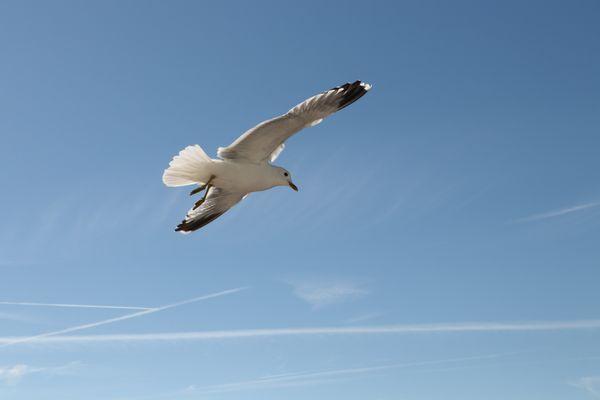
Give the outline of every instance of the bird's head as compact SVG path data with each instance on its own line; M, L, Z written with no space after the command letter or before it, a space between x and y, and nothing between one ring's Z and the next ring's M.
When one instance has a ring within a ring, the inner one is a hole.
M278 185L281 186L288 186L292 188L293 190L298 191L298 187L292 182L291 175L286 169L279 167L274 167L273 170L276 176L276 180Z

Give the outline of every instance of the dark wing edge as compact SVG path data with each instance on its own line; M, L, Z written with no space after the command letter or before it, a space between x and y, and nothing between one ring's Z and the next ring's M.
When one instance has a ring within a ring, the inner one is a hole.
M328 91L332 91L342 89L341 97L339 98L337 111L338 111L348 106L359 99L367 93L371 89L371 85L358 80L352 83L347 83L338 87L334 87Z
M203 227L216 219L225 213L225 210L224 212L207 214L195 219L185 219L177 226L175 230L176 232L189 233L197 230Z
M211 187L205 201L198 207L194 206L186 215L186 218L176 227L175 232L190 233L199 229L205 226L225 213L242 199L244 195L240 193L227 192L219 188Z

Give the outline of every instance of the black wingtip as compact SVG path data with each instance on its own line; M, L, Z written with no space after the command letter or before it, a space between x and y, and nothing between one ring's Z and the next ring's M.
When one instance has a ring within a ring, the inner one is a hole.
M214 213L201 218L188 220L183 220L175 229L176 232L189 233L197 230L203 227L216 219L224 213Z
M343 93L338 103L338 110L346 107L359 99L367 93L371 89L371 85L358 80L352 83L347 83L338 87L333 88L330 90L337 90L342 89Z

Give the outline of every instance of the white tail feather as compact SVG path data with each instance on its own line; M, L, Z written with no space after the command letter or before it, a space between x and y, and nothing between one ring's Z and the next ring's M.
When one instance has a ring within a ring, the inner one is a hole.
M209 179L210 173L210 165L212 161L211 159L198 144L193 146L189 146L179 152L179 154L173 158L168 167L163 174L163 183L167 186L173 187L190 185L198 183L204 183Z

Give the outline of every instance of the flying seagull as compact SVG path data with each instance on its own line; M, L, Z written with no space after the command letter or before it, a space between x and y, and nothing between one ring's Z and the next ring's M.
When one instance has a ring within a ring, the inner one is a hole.
M205 191L203 197L195 203L184 219L175 230L184 233L195 231L213 221L235 205L250 193L269 189L276 186L288 186L298 192L297 186L292 182L290 173L285 169L272 164L284 149L284 142L290 137L304 128L317 125L326 117L353 103L371 89L371 85L360 81L356 81L336 87L307 99L282 115L265 121L247 131L228 146L217 148L218 159L211 159L199 145L188 146L173 158L163 175L163 181L166 186L175 187L195 184L200 185L189 194L192 195Z

